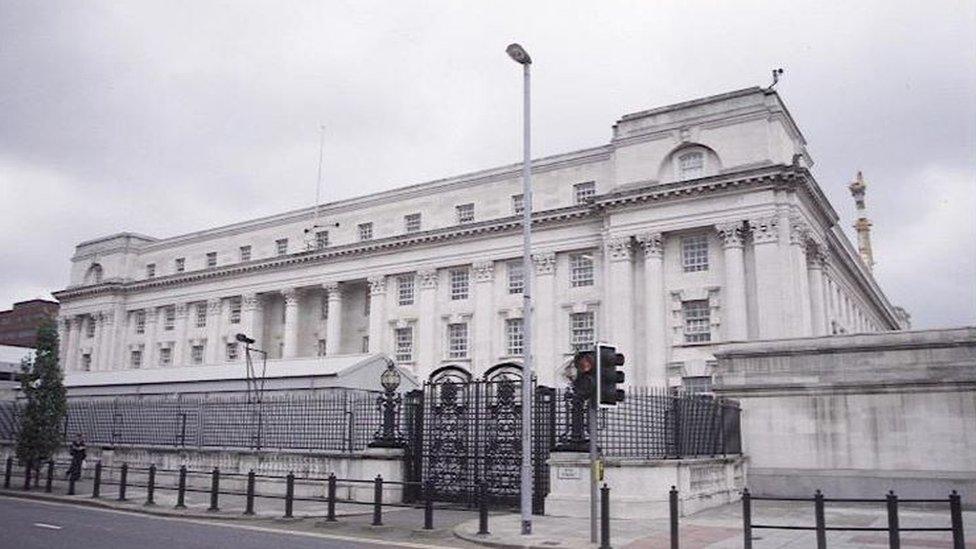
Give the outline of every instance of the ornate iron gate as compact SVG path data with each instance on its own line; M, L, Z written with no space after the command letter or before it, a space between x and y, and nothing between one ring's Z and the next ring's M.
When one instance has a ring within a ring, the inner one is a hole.
M490 504L504 506L518 505L520 497L520 471L522 444L520 379L514 375L483 380L464 380L452 379L425 384L423 391L408 394L405 417L410 451L407 467L407 477L414 481L421 481L431 489L434 499L475 505L481 488ZM534 472L534 511L541 513L548 490L548 457L555 440L554 398L552 389L538 386L535 390L534 426L532 456Z

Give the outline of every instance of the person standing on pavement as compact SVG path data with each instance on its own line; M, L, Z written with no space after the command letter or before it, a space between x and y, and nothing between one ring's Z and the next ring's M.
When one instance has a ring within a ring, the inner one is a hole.
M86 447L82 433L77 433L70 446L71 464L67 474L70 479L77 481L81 477L82 464L86 457Z

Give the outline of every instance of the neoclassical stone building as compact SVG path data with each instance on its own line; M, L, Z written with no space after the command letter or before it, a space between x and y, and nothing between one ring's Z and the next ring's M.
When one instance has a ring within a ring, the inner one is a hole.
M535 323L534 350L540 383L554 383L573 350L599 340L615 343L626 355L629 383L706 385L717 343L899 329L901 317L879 288L870 271L838 226L838 217L810 173L806 141L779 96L774 91L752 88L622 116L615 124L609 144L533 161L533 264L521 265L521 166L511 165L323 205L306 209L169 238L123 233L82 242L72 259L70 285L59 293L63 360L73 384L93 372L111 371L118 380L173 368L201 369L243 361L235 334L245 332L270 353L269 369L331 356L384 353L423 379L446 369L479 377L497 365L519 365L523 354L521 294L524 276L534 276Z

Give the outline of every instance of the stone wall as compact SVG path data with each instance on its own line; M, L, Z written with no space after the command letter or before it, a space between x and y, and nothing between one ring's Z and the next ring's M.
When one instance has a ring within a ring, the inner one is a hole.
M715 390L720 396L740 400L742 408L741 424L744 452L750 459L750 487L757 495L808 496L817 488L834 497L881 497L889 488L903 497L944 498L952 488L961 492L967 505L976 505L976 328L840 336L731 344L719 351Z

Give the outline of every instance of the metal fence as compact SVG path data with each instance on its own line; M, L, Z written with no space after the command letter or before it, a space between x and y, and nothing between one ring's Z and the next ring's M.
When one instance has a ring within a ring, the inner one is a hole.
M260 404L248 402L246 395L212 396L182 395L175 397L124 397L105 399L69 399L64 431L67 437L81 432L89 444L116 445L147 445L198 448L236 448L313 450L347 452L362 450L371 442L382 421L375 392L341 389L307 393L266 394ZM14 440L16 436L18 402L0 402L0 440Z
M627 389L625 400L613 407L601 409L598 414L599 429L598 446L606 457L659 459L737 454L741 453L739 417L740 409L736 401L719 399L710 395L675 393L663 388L647 388L633 387ZM557 406L555 432L559 434L559 444L571 444L574 434L573 417L579 418L577 428L586 440L589 432L584 409L574 402L571 390L556 390Z

